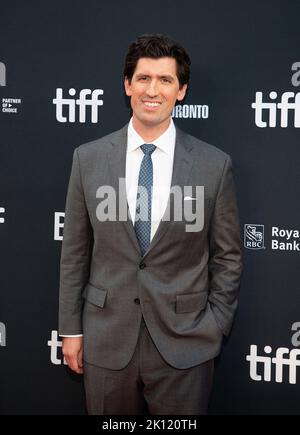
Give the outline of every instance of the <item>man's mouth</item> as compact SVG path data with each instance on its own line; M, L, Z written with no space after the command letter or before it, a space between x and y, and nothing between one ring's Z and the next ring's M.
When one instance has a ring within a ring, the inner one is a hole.
M157 107L161 105L161 103L159 102L153 102L147 101L143 101L144 105L148 106L146 107L152 107L150 108L154 107Z

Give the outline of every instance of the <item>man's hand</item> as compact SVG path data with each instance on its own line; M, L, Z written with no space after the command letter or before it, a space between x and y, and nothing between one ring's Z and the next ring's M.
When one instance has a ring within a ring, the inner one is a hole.
M62 350L63 354L70 369L74 371L79 374L83 374L83 337L63 337Z

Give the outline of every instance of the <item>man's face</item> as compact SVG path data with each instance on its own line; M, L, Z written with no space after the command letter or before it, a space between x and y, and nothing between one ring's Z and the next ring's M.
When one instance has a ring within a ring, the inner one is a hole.
M133 112L133 119L140 128L154 127L163 128L168 128L171 113L177 100L181 101L185 96L187 85L185 85L180 89L178 79L176 73L176 59L168 57L158 58L159 59L147 58L140 58L138 62L132 78L131 83L125 78L125 87L126 95L131 97L131 105Z

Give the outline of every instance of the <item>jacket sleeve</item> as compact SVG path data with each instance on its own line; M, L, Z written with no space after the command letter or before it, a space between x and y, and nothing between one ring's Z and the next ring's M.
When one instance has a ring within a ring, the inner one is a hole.
M237 307L237 301L240 279L242 268L239 219L235 192L233 180L231 158L227 155L224 166L217 194L212 218L209 233L210 258L208 263L210 282L209 302L217 323L224 335L228 335L230 331L235 311Z
M78 149L74 149L73 162L69 183L66 202L64 230L60 266L60 285L59 308L59 334L66 335L76 335L82 333L82 292L89 278L89 274L91 254L93 243L93 233L86 205L82 183Z

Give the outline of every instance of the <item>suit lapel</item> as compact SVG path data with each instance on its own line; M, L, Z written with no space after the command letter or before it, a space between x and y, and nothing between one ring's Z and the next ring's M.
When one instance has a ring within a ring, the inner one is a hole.
M126 186L124 183L122 192L119 191L119 180L121 177L125 183L126 167L127 136L128 123L121 130L117 131L111 141L112 146L110 151L107 155L107 164L109 169L110 179L110 185L115 189L117 204L117 220L119 220L119 214L120 194L126 211L126 220L120 221L123 225L136 249L140 252L140 248L137 240L136 235L132 221L129 216L129 210L126 193Z
M172 176L171 187L175 186L179 186L183 192L183 187L187 185L193 164L193 159L190 151L192 150L193 146L188 139L188 136L184 132L177 128L176 129L176 137L173 168ZM165 213L151 242L148 250L145 254L145 256L155 247L162 237L168 228L172 219L172 215L174 210L174 200L173 195L170 195ZM167 217L170 216L170 219Z

